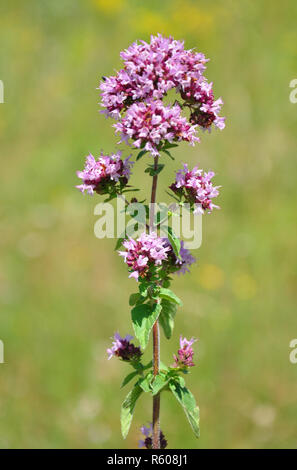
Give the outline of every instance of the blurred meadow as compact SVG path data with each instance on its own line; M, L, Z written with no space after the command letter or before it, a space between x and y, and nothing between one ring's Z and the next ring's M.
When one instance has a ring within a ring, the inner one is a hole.
M115 240L98 240L94 235L94 208L100 198L83 197L74 187L78 182L75 171L82 168L86 154L115 150L117 140L111 127L112 122L99 114L98 81L120 67L119 52L136 39L146 39L158 32L185 40L188 48L195 47L211 59L206 75L213 82L216 96L223 98L226 130L202 134L201 144L193 148L183 143L174 153L176 161L167 160L167 171L162 173L158 190L159 200L168 201L164 191L182 161L216 171L215 183L223 185L219 201L221 210L203 218L203 244L195 254L199 261L190 274L176 279L174 290L185 302L177 314L174 338L169 342L162 337L162 359L169 362L178 345L179 334L196 336L196 366L188 378L188 385L195 395L201 410L201 439L195 439L181 410L169 394L162 396L161 426L172 448L296 448L297 430L297 365L289 362L290 341L297 337L296 300L297 265L296 258L296 140L297 106L289 101L289 82L297 77L296 28L297 2L293 0L280 2L237 0L198 1L188 0L86 0L12 1L0 3L0 78L3 82L5 103L0 105L1 204L0 271L0 338L5 344L5 364L0 364L0 448L134 448L140 436L139 427L151 419L151 400L144 396L138 405L130 433L125 442L120 436L119 409L127 390L118 388L129 367L117 360L107 361L106 349L115 330L124 334L132 332L128 302L129 294L135 291L135 280L128 280L126 266L113 250ZM144 173L145 163L142 159L135 167L132 183L148 189L149 177Z

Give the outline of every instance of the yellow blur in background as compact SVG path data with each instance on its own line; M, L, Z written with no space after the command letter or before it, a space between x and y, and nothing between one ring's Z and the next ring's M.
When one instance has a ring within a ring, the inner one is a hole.
M125 442L120 436L119 409L126 392L118 388L129 367L114 359L107 362L106 349L114 332L132 333L128 297L136 288L135 281L128 278L125 265L113 250L115 240L97 240L94 235L94 208L100 197L83 197L74 187L78 182L75 171L83 167L85 154L114 151L117 142L110 121L99 114L99 93L96 89L102 76L111 74L120 67L119 52L137 39L149 40L151 34L161 33L185 40L187 48L195 47L210 58L206 75L214 84L215 95L223 97L227 129L204 134L195 149L183 144L174 152L176 161L168 160L158 191L159 200L183 161L216 171L215 183L222 185L219 202L222 209L203 219L203 244L195 253L198 262L188 275L175 279L174 290L184 301L184 307L178 310L173 340L162 339L162 360L169 363L178 345L179 334L199 337L195 345L197 366L186 379L201 408L201 439L195 440L181 410L169 394L162 396L161 426L171 448L280 448L296 447L297 427L296 381L297 365L289 361L289 342L297 336L296 305L296 139L297 105L289 101L291 79L297 78L296 44L297 40L296 24L297 4L292 0L282 2L221 0L215 1L170 0L141 2L137 0L64 0L43 2L14 0L0 5L0 78L4 84L4 104L0 104L1 206L0 267L0 338L4 343L5 363L0 365L0 448L134 448L140 436L139 427L151 420L151 399L146 395L137 407L130 434ZM132 182L146 189L149 184L143 159L135 167Z

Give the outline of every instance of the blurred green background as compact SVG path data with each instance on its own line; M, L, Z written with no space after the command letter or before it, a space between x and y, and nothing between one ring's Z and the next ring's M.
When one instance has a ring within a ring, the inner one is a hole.
M0 104L1 180L0 338L5 343L5 364L0 364L0 447L5 448L134 448L140 436L139 427L151 419L151 400L145 396L138 405L130 434L125 442L120 436L119 409L126 392L118 388L129 367L117 360L107 362L106 349L115 330L132 333L128 303L129 294L135 290L135 282L128 279L125 264L113 251L114 240L97 240L92 232L95 221L94 206L101 198L83 197L74 187L78 182L75 172L83 167L85 154L114 151L117 140L111 127L112 122L98 113L99 94L96 88L102 75L112 74L120 65L119 51L138 38L149 40L150 34L159 32L185 40L188 48L195 47L211 58L206 75L213 82L216 96L224 99L223 115L227 117L225 130L203 135L201 144L193 148L185 144L175 151L176 161L168 160L167 173L163 172L158 192L159 199L165 200L164 188L183 161L217 171L215 183L223 185L219 202L222 210L204 218L202 247L195 253L199 261L190 274L176 279L174 290L184 301L184 307L178 311L174 338L169 342L162 338L162 360L170 362L180 334L198 336L196 366L187 381L201 408L201 439L195 440L181 410L169 394L162 398L162 427L171 448L277 448L296 447L297 429L296 381L297 367L289 362L289 342L297 336L296 307L296 140L297 106L289 101L289 82L297 76L296 45L297 3L293 0L283 2L236 0L213 1L170 0L141 2L137 0L91 0L21 1L11 0L0 5L0 77L5 87L5 104ZM135 169L133 183L148 188L149 177L143 173L145 162L141 161Z

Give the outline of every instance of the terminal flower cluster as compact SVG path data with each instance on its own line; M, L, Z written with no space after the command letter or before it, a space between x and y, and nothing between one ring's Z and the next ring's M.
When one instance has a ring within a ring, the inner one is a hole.
M124 64L122 69L114 76L104 77L99 87L101 94L101 104L105 109L103 113L120 121L114 126L126 142L129 138L133 139L136 147L143 145L153 156L158 154L158 145L161 141L186 140L193 144L200 141L196 134L197 127L210 130L213 125L222 130L225 125L225 118L219 115L222 104L221 98L215 100L212 85L204 76L207 60L204 55L193 50L185 50L183 42L164 37L160 34L151 37L150 44L144 41L136 42L120 54ZM175 89L178 97L181 101L170 107L161 104L170 89ZM189 108L189 120L181 115L182 108Z
M195 134L197 125L191 125L181 113L181 109L179 105L169 106L164 106L162 101L159 100L146 103L142 102L131 105L123 119L117 122L114 126L117 132L121 133L121 140L126 142L130 139L134 140L133 145L138 148L143 148L149 152L154 156L159 155L159 149L167 142L171 143L184 140L193 145L200 140Z

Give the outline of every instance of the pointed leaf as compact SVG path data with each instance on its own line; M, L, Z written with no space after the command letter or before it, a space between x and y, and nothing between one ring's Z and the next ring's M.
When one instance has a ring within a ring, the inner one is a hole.
M163 388L167 385L168 381L167 375L160 373L155 377L155 378L151 385L152 393L154 395L158 394Z
M126 376L123 381L121 385L121 389L122 388L129 383L132 379L138 375L138 371L135 371L131 373Z
M136 384L130 392L129 392L124 401L121 408L121 429L124 440L125 439L129 431L131 424L133 416L134 409L137 401L140 396L142 393L142 388L137 385Z
M120 248L122 244L125 239L126 238L119 238L116 243L114 250L115 251L116 251Z
M143 365L143 370L144 370L148 369L152 367L152 359L149 363L144 366Z
M140 379L139 378L138 384L142 389L145 392L151 392L150 383L152 379L152 372L149 372L146 376Z
M147 152L146 150L143 150L139 152L136 158L136 162L137 161L144 156Z
M164 149L160 150L167 155L173 160L175 160L175 159L168 150Z
M132 293L129 298L129 304L130 306L134 306L141 297L142 296L138 293Z
M172 379L169 383L169 387L173 394L181 405L185 413L195 435L198 438L200 434L199 423L199 409L197 405L194 397L190 391L183 385L180 384L178 380Z
M170 289L162 287L159 292L159 296L164 299L168 300L178 305L182 306L182 302Z
M158 318L161 311L161 304L155 303L152 305L148 304L144 304L138 305L132 309L131 313L132 317L133 326L135 334L140 344L142 349L146 348L149 338L150 332L155 322Z
M171 227L164 227L164 226L160 228L164 232L166 232L168 238L173 250L175 254L179 259L180 256L180 252L181 244L180 239L176 236Z
M174 327L174 318L176 314L177 306L173 303L165 299L162 299L161 303L162 309L159 319L160 324L163 329L166 339L170 339L172 335Z
M165 148L165 149L178 147L178 146L177 144L173 144L169 142L166 142L164 146L162 147Z

